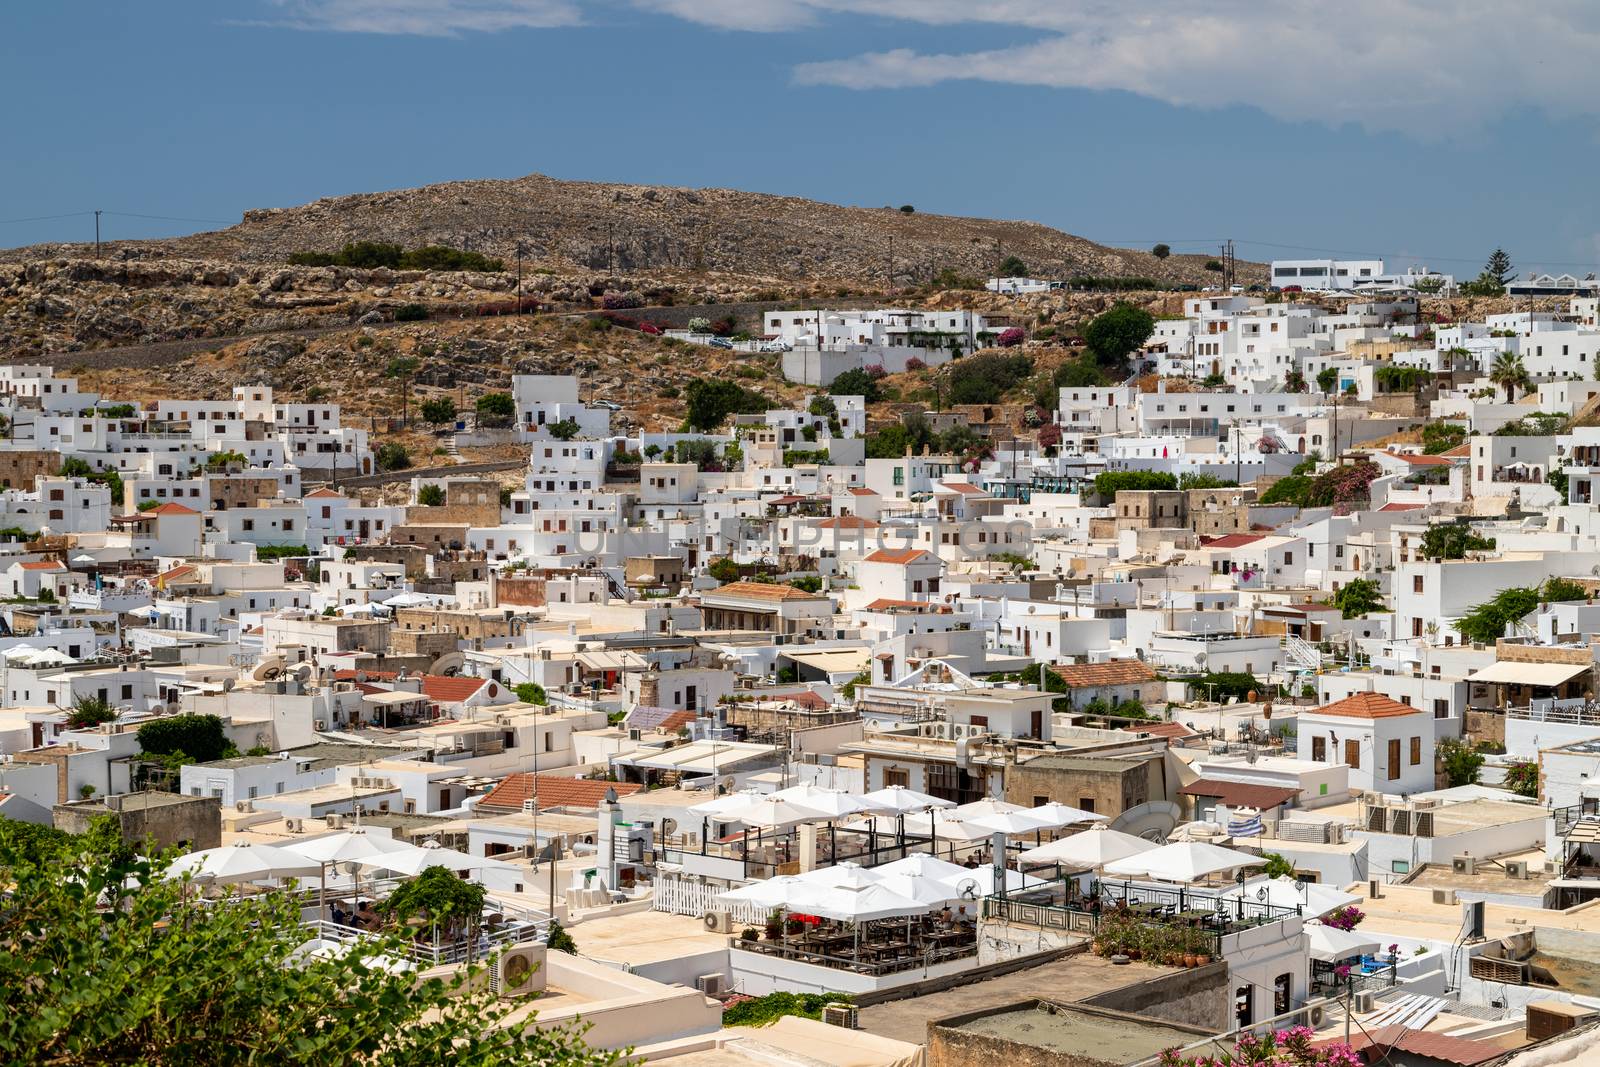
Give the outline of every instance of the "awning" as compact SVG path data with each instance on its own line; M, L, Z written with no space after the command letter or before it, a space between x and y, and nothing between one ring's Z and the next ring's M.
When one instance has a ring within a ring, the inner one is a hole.
M869 654L867 648L805 651L799 649L791 650L786 648L779 651L782 657L827 674L861 673L869 667Z
M1477 683L1516 684L1543 687L1555 687L1592 669L1590 664L1534 663L1499 661L1469 677L1468 681Z

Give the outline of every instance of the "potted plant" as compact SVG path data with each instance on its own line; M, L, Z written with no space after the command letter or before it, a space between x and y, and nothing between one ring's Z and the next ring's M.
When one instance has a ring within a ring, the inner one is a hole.
M781 939L783 934L783 925L780 910L774 908L767 917L764 924L766 937L770 941L776 941Z
M760 936L760 931L753 927L747 927L741 931L740 940L744 942L754 942L758 940Z

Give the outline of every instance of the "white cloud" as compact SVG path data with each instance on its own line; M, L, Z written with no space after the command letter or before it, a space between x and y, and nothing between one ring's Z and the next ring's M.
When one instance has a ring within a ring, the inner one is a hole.
M512 29L549 28L577 25L583 20L576 0L271 0L284 13L278 24L309 30L424 36L452 36L465 32L495 32Z
M631 10L670 16L719 30L774 32L826 25L841 42L862 19L902 21L927 27L919 36L950 39L926 51L904 48L805 62L794 71L797 83L866 90L924 86L962 80L1040 87L1125 91L1186 108L1252 107L1285 120L1358 125L1425 138L1464 135L1527 106L1561 118L1585 114L1600 91L1600 66L1593 62L1600 36L1591 0L1546 0L1525 8L1490 0L1285 0L1265 6L1258 0L1038 0L595 0L272 0L293 24L319 29L393 33L440 34L579 24L586 12L604 12L612 24ZM975 24L1015 32L1019 44L984 50L963 49L963 29Z

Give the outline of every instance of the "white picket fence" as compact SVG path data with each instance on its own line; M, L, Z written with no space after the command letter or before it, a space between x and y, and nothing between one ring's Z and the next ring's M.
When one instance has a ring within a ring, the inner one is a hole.
M658 876L653 885L653 910L673 914L699 917L714 911L728 911L736 923L760 926L767 918L767 910L759 906L746 904L720 904L715 898L729 887L672 877Z

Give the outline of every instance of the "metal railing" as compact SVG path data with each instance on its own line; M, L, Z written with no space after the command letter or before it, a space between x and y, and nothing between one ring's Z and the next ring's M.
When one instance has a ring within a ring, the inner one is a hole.
M435 940L437 930L420 931L417 938L393 943L364 929L336 923L330 920L313 918L302 921L302 927L312 932L319 939L344 943L370 942L375 949L390 953L398 952L422 969L444 965L483 960L502 948L544 938L548 928L548 918L542 923L515 922L503 924L492 929L481 929L473 936L456 938L443 942Z
M859 955L838 955L808 947L802 943L748 940L732 936L728 948L877 977L975 956L977 952L976 940L955 942L943 947L931 941L924 941L921 951L876 946L871 942L864 942L858 951L870 955L882 951L892 953L886 958L863 958Z

